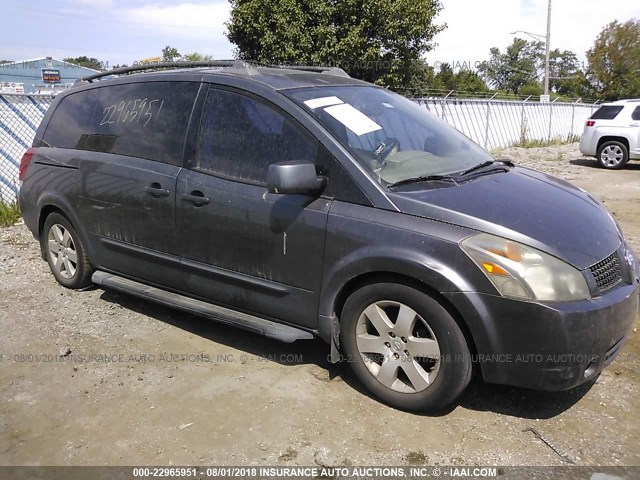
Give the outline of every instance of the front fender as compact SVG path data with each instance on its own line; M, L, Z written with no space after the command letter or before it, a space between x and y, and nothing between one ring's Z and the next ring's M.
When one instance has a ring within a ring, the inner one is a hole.
M323 276L323 286L320 298L320 315L329 316L333 314L336 300L344 287L358 278L374 274L389 274L408 277L429 287L438 292L461 292L474 291L474 284L487 278L483 277L471 280L464 277L452 267L450 260L458 255L459 248L457 244L442 244L438 250L438 255L403 248L382 246L370 247L363 247L353 251L338 263L331 266Z
M334 313L336 300L345 286L362 276L373 274L395 274L410 278L425 285L438 292L458 292L473 291L496 292L486 277L459 247L459 242L474 232L467 228L395 212L335 202L331 208L327 226L324 269L318 311L321 317L331 317Z

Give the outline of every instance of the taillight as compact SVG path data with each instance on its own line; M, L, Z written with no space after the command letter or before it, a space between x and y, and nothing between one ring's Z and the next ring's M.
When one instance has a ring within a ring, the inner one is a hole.
M29 148L24 154L21 160L19 167L18 178L19 176L19 181L23 182L32 159L36 152L36 148Z
M588 120L586 123L587 128L588 127L592 127L595 126L596 122L592 120Z

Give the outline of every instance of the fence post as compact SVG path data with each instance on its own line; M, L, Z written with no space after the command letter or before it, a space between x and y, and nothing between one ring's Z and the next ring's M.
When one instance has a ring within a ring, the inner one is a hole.
M522 102L521 123L521 136L520 140L523 145L526 141L526 133L525 116L525 112L526 102L531 98L531 94Z
M582 99L578 99L577 101L572 104L572 112L571 127L570 131L569 136L566 141L570 141L575 138L574 128L575 126L575 117L576 107L577 103Z
M446 106L447 98L454 93L454 90L451 90L442 100L441 104L442 106L442 119L445 120L446 116L445 110Z
M487 102L486 121L485 136L484 149L487 150L489 138L489 134L490 110L490 102L497 96L496 92Z
M548 138L548 142L551 143L552 141L552 129L553 109L553 104L561 97L558 97L550 103L549 104L549 125Z

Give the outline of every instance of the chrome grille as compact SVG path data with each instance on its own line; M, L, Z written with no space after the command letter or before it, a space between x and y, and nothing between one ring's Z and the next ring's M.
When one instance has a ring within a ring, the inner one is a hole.
M622 272L619 259L616 252L602 261L589 268L594 277L597 285L600 291L608 290L619 283L622 278Z

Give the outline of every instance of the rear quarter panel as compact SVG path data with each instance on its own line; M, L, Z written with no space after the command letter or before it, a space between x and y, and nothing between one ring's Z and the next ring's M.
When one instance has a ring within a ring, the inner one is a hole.
M63 212L69 219L76 229L86 250L91 258L94 250L76 214L77 210L77 200L80 186L77 161L74 157L74 150L53 149L41 146L33 158L20 192L19 198L25 224L36 237L38 236L42 211L47 208L54 208ZM53 154L55 150L55 158Z

